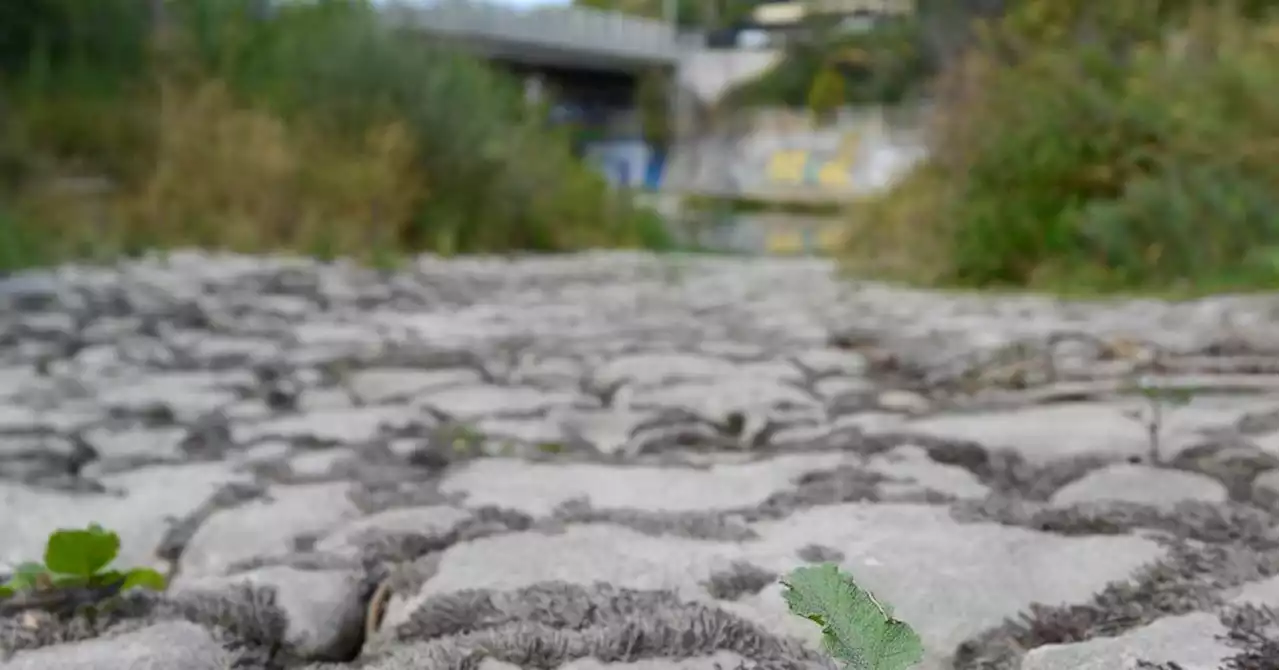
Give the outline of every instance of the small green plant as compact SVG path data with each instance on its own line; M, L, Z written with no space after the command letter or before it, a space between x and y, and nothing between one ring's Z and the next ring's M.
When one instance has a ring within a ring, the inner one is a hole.
M108 569L109 564L116 558L120 545L119 535L92 523L85 529L61 529L53 532L48 539L43 563L29 562L18 565L9 580L0 586L0 598L12 597L22 593L54 591L73 588L108 589L116 592L138 587L162 591L166 585L165 577L151 568L134 568L126 570Z
M817 566L798 568L782 581L786 589L784 597L791 611L816 623L822 628L824 647L849 670L904 670L917 664L923 658L923 647L919 636L909 625L893 617L891 608L875 599L871 593L857 584L852 577L841 572L834 564L827 563Z
M1185 389L1162 387L1145 379L1139 379L1134 382L1131 388L1146 400L1147 405L1143 408L1126 411L1125 416L1143 425L1148 443L1148 461L1152 466L1161 463L1161 435L1167 411L1186 405L1192 400L1192 393Z

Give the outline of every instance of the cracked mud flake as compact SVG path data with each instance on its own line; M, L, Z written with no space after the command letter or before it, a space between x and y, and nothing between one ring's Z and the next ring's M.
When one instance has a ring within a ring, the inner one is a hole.
M1160 663L1173 661L1186 670L1217 670L1233 650L1218 638L1227 632L1213 613L1194 612L1184 615L1163 618L1145 626L1116 637L1104 637L1067 645L1048 645L1032 650L1022 661L1021 670L1136 670L1139 660Z
M1274 586L1275 506L1275 400L1193 403L1170 420L1170 459L1200 428L1232 426L1260 443L1188 451L1172 465L1222 481L1235 503L1101 504L1094 498L1170 492L1168 472L1144 492L1094 471L1146 451L1142 430L1108 402L966 414L887 418L869 411L878 404L915 413L945 406L886 386L880 356L815 349L840 322L869 324L913 372L990 343L1059 330L1158 332L1180 342L1207 342L1226 329L1275 333L1274 304L1216 298L1190 306L1149 301L1105 307L934 294L870 285L847 293L823 260L702 259L684 263L680 280L657 281L668 261L635 254L597 253L525 260L423 258L402 271L376 272L345 263L181 252L110 268L66 267L49 274L59 285L36 296L0 296L0 311L19 315L0 326L1 433L65 443L79 430L108 458L82 471L122 495L68 495L10 481L0 482L0 501L22 515L0 515L0 560L37 558L51 528L100 521L123 535L122 566L148 562L157 546L189 570L147 613L66 622L32 653L50 668L100 646L91 637L146 653L127 660L103 650L98 662L201 668L148 645L144 632L179 619L224 667L259 669L347 655L364 600L377 582L397 593L391 614L415 625L382 630L401 638L333 668L475 670L487 650L510 667L639 670L814 669L829 661L786 636L816 642L816 627L789 614L772 579L809 559L837 561L919 628L931 650L924 670L941 670L958 641L981 637L977 655L1009 670L1022 662L1022 648L1124 634ZM566 443L554 466L443 457L431 449L382 448L384 440L423 441L442 414L454 414L483 437ZM1150 529L1248 547L1169 559L1135 578L1131 570L1164 552L1137 534ZM1235 670L1275 651L1257 636L1267 617L1242 610L1217 625L1237 641ZM298 476L356 482L352 501L334 489L280 486L291 462ZM666 456L692 466L692 456L663 453L685 435L698 436L703 467L655 468ZM568 462L612 448L654 460L611 467ZM730 434L771 437L765 449L716 452ZM128 470L151 457L206 459L202 465ZM237 468L249 470L270 496L236 494ZM444 481L395 477L405 457ZM203 573L221 586L213 594L178 593ZM1084 503L1015 510L1009 500L1049 500ZM1031 629L988 631L1027 611ZM1176 497L1221 498L1217 488L1175 490ZM20 478L29 463L9 458L0 471ZM98 481L41 481L41 485L87 488ZM948 515L967 507L979 523L960 524ZM890 442L856 428L911 437ZM258 364L274 369L271 380L253 373ZM1240 411L1271 412L1243 421ZM1137 584L1108 590L1110 579ZM166 515L185 519L170 531Z
M7 511L0 515L0 563L16 564L42 555L48 534L59 528L82 528L95 522L117 532L121 538L121 549L117 561L122 565L152 565L155 561L153 553L159 546L172 521L192 513L227 483L247 480L243 475L236 474L224 463L197 464L149 467L102 477L108 493L75 496L0 481L0 509ZM10 509L21 513L7 513Z
M393 644L366 649L371 667L388 670L427 667L459 667L486 655L516 666L554 668L575 660L592 659L605 664L651 658L655 664L680 659L704 657L726 651L752 660L751 667L799 670L823 666L822 657L811 649L723 609L696 602L685 602L669 591L623 589L601 583L587 586L551 581L509 591L467 590L431 599L412 618L389 633Z
M360 511L348 496L353 486L345 482L274 487L268 491L268 499L251 501L236 507L217 511L201 525L189 542L181 558L181 575L193 577L219 574L239 561L286 554L291 551L293 538L306 534L313 535L327 532L360 516Z
M535 514L547 514L566 502L584 498L596 509L622 508L653 511L704 511L736 508L761 503L771 495L791 488L793 480L810 471L829 469L845 462L853 462L854 456L839 454L800 454L745 464L717 465L707 469L643 467L621 467L579 463L536 464L510 459L492 459L474 462L444 478L440 488L444 493L465 493L468 505L496 505Z
M1054 460L1089 455L1144 457L1148 446L1143 426L1123 413L1132 403L1098 402L1079 402L957 415L932 416L911 422L905 429L944 439L962 439L975 441L991 448L1013 448L1030 461L1041 465ZM1247 405L1229 405L1221 407L1181 408L1170 413L1162 427L1162 441L1169 457L1181 445L1197 438L1198 431L1228 424L1247 411Z
M207 629L192 623L171 621L110 637L80 641L21 653L2 665L7 670L116 670L122 668L133 670L225 670L234 666L237 660L236 654L227 650Z
M1227 488L1217 481L1202 474L1130 464L1115 464L1090 473L1058 490L1050 500L1057 504L1068 504L1095 501L1117 500L1163 507L1170 507L1184 500L1199 500L1207 502L1226 502L1228 498Z
M1101 637L1073 644L1049 645L1032 650L1022 661L1021 670L1096 670L1165 668L1180 670L1273 670L1277 664L1276 606L1230 605L1215 613L1202 611L1164 618L1114 637Z
M959 642L1012 616L1033 602L1069 602L1084 599L1110 581L1119 578L1163 553L1156 544L1137 537L1065 537L990 524L960 525L949 517L946 509L920 505L850 504L812 508L777 521L755 523L758 540L730 543L651 537L609 525L570 526L562 534L517 533L456 545L443 553L435 577L416 594L397 595L383 628L401 623L430 598L470 588L513 589L552 579L587 585L599 581L627 588L670 590L691 601L711 601L701 585L740 560L780 574L795 566L797 553L818 537L845 555L842 566L885 601L893 603L900 617L912 623L930 651L924 668L939 668ZM718 602L719 607L776 632L817 643L814 626L789 614L776 584L732 602Z

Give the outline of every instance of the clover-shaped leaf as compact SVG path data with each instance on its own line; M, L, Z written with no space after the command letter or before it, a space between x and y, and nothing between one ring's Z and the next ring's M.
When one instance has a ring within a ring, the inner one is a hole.
M120 540L116 533L105 530L96 524L91 524L88 528L80 530L72 529L60 529L51 534L48 541L44 558L46 568L52 572L89 578L103 569L115 559L120 547Z
M157 591L163 591L166 587L166 579L162 574L155 570L148 568L133 568L125 573L123 582L120 588L121 591L128 590L134 588L144 588Z

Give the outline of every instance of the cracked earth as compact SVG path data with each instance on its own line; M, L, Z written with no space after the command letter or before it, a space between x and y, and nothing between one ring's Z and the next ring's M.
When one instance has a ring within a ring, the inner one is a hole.
M927 649L922 669L1275 669L1277 656L1277 309L1274 297L1077 303L1035 297L941 294L839 280L824 261L664 257L606 252L533 259L422 259L393 273L304 260L181 252L106 268L70 267L0 279L0 574L40 555L51 530L97 522L121 534L120 566L151 565L172 577L166 594L130 592L99 612L19 596L0 603L0 667L19 669L189 669L262 668L666 670L829 668L815 626L786 612L778 577L809 562L835 561L919 632ZM1150 388L1191 391L1190 404L1167 407L1130 391L1138 381Z

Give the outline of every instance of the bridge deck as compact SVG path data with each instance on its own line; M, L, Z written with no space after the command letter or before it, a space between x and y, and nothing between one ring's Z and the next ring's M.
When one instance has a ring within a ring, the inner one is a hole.
M669 66L678 62L680 50L676 30L668 23L586 8L541 8L526 10L469 0L438 0L429 4L389 3L383 13L394 25L457 40L486 56L530 63L590 69L633 70L648 66Z

